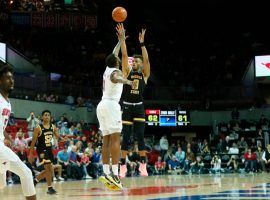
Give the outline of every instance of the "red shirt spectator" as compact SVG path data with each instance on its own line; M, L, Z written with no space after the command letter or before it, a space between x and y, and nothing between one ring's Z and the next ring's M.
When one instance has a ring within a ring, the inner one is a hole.
M164 169L166 164L165 163L164 161L163 163L161 156L159 156L158 159L159 160L155 162L155 166L156 170L160 170Z
M255 160L256 159L256 155L253 151L252 153L250 147L248 150L244 155L244 157L246 161L249 160Z

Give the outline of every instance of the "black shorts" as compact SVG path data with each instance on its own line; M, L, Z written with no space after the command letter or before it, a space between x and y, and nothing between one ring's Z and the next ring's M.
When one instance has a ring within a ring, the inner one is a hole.
M125 122L129 123L133 123L133 121L139 121L144 122L145 120L145 113L144 106L143 104L135 105L128 105L123 103L122 106L122 111L123 111L122 115L122 119L123 123Z
M43 164L54 163L54 156L52 150L53 149L48 148L50 149L43 149L41 150L37 149L38 156L40 164Z

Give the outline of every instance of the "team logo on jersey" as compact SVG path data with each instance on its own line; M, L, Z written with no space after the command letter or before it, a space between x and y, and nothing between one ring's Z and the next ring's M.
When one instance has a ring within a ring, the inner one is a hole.
M2 112L2 116L9 116L10 114L10 110L6 108L4 108Z

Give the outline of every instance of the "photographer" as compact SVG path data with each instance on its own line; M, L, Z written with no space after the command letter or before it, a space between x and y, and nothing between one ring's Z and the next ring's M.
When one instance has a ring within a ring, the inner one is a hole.
M39 124L39 120L35 117L35 115L33 111L31 113L30 111L30 116L27 118L28 126L27 128L29 137L33 138L32 137L33 135L33 131L35 127Z
M190 164L191 168L190 170L192 174L203 174L205 173L204 164L202 160L202 157L201 156L197 156L195 161Z
M235 157L235 155L232 155L230 159L227 164L227 168L228 172L237 172L238 168L238 162Z
M211 161L211 166L212 168L210 169L210 173L214 173L221 172L221 160L219 156L218 155L214 155L214 156Z

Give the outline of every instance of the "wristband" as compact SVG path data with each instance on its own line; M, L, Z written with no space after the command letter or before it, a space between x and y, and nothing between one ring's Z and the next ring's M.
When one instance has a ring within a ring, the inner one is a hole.
M145 45L144 42L141 42L140 45L142 47L146 46Z

